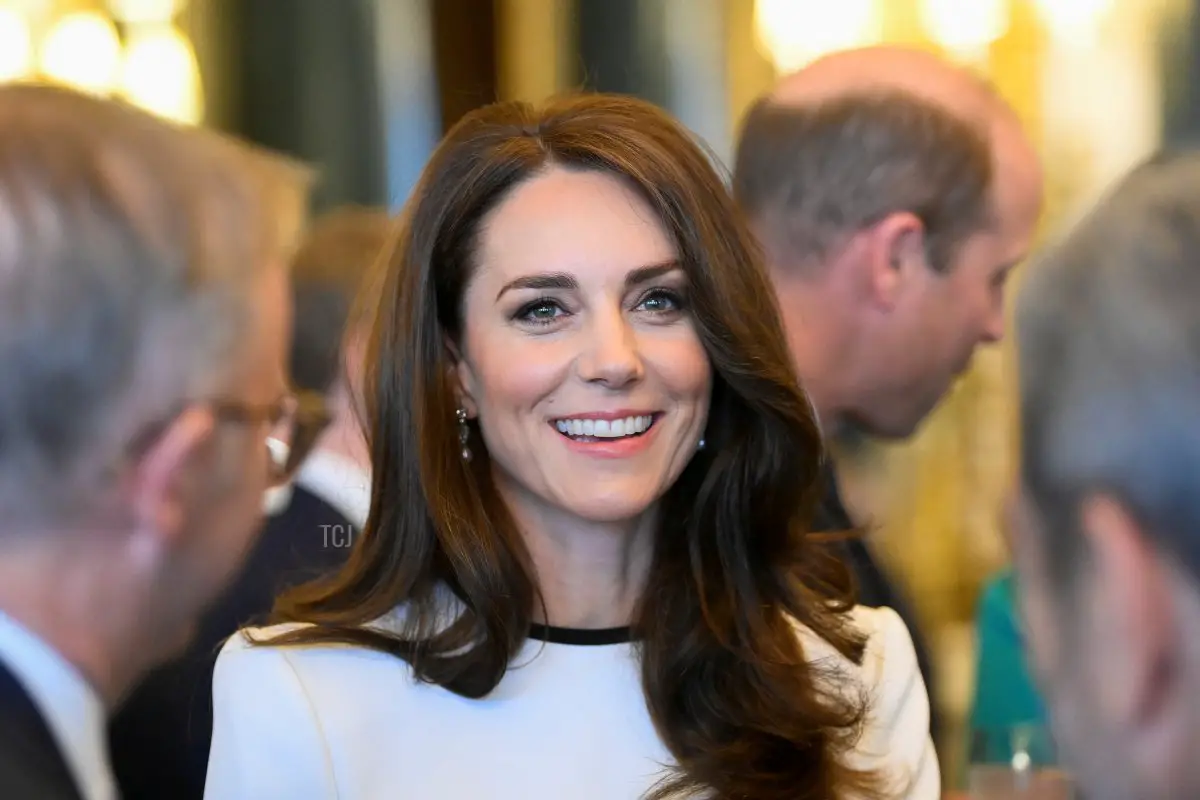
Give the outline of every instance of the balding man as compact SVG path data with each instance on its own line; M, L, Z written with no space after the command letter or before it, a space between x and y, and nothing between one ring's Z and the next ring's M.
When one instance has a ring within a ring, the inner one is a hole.
M203 609L235 574L260 524L265 489L286 480L302 448L267 450L270 437L285 445L307 440L285 379L290 319L286 265L307 208L307 174L287 162L198 129L181 129L122 105L49 87L0 86L0 462L0 797L10 800L112 800L117 794L107 757L105 718L146 672L186 644Z
M875 47L833 54L786 78L754 105L744 123L736 156L734 191L762 242L782 310L796 367L827 435L850 428L888 439L910 436L968 366L976 345L998 341L1004 333L1003 293L1007 274L1028 253L1041 207L1042 180L1037 157L1012 111L979 79L929 54L895 47ZM896 607L913 632L926 681L930 682L929 658L906 604L860 540L847 544L847 556L858 577L861 603ZM852 528L831 473L819 524L826 529Z

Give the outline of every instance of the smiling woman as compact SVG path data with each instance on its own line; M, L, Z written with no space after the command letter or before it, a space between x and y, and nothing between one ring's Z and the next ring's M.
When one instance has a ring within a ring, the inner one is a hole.
M706 423L712 386L709 361L686 301L688 273L677 261L677 246L648 203L617 175L550 164L516 187L487 215L478 245L478 266L466 289L457 367L460 405L479 423L496 486L535 557L541 552L557 564L555 584L576 585L594 571L596 557L615 559L628 552L619 586L602 604L592 598L581 608L569 597L553 597L553 587L541 586L553 623L579 627L629 623L649 565L656 529L647 513L676 481L695 453ZM563 539L564 526L539 521L569 513L570 539ZM638 519L630 532L591 529L612 524L625 526ZM575 552L586 541L587 553Z
M928 737L928 705L907 632L893 612L853 608L846 573L804 534L822 458L819 431L793 373L773 296L750 237L704 152L676 122L649 104L626 98L582 95L537 110L521 104L496 105L471 114L451 131L427 167L372 297L368 415L374 477L371 517L344 573L283 597L276 626L231 639L219 659L214 685L215 726L207 792L213 798L312 797L668 798L937 797L939 775Z

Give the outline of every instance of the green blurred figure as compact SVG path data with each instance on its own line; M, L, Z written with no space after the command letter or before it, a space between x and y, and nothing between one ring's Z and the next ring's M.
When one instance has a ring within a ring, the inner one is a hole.
M970 719L970 730L1009 728L1015 725L1033 724L1042 725L1046 723L1042 700L1027 665L1022 627L1016 609L1014 575L1006 569L985 586L980 603L977 618L978 646L977 653L976 686Z

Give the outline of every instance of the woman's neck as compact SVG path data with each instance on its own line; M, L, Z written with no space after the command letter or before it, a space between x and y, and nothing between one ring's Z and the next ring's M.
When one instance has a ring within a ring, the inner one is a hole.
M534 609L534 620L550 626L564 628L603 629L630 625L643 592L653 555L658 514L650 511L633 520L599 523L584 521L526 497L519 499L502 490L530 553L545 607Z

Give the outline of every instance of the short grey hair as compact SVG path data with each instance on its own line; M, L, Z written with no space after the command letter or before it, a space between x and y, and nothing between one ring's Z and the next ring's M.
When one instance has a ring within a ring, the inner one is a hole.
M990 135L986 122L963 115L902 89L864 89L801 105L783 105L765 97L752 106L743 123L735 156L733 191L740 208L755 224L773 263L812 268L837 253L851 236L896 212L909 211L924 223L929 263L937 271L947 271L964 240L991 222L991 192L994 178Z
M1016 306L1016 327L1019 346L1023 482L1045 524L1049 560L1056 578L1069 581L1080 554L1076 515L1081 500L1088 492L1105 491L1117 496L1157 538L1158 543L1200 577L1200 321L1200 151L1159 155L1132 171L1069 235L1033 264Z
M300 166L205 130L177 127L127 106L49 87L14 85L0 88L0 370L0 510L4 526L63 524L81 515L137 435L149 425L166 422L183 404L218 393L250 320L250 283L271 263L284 264L300 234L308 203L309 174Z

